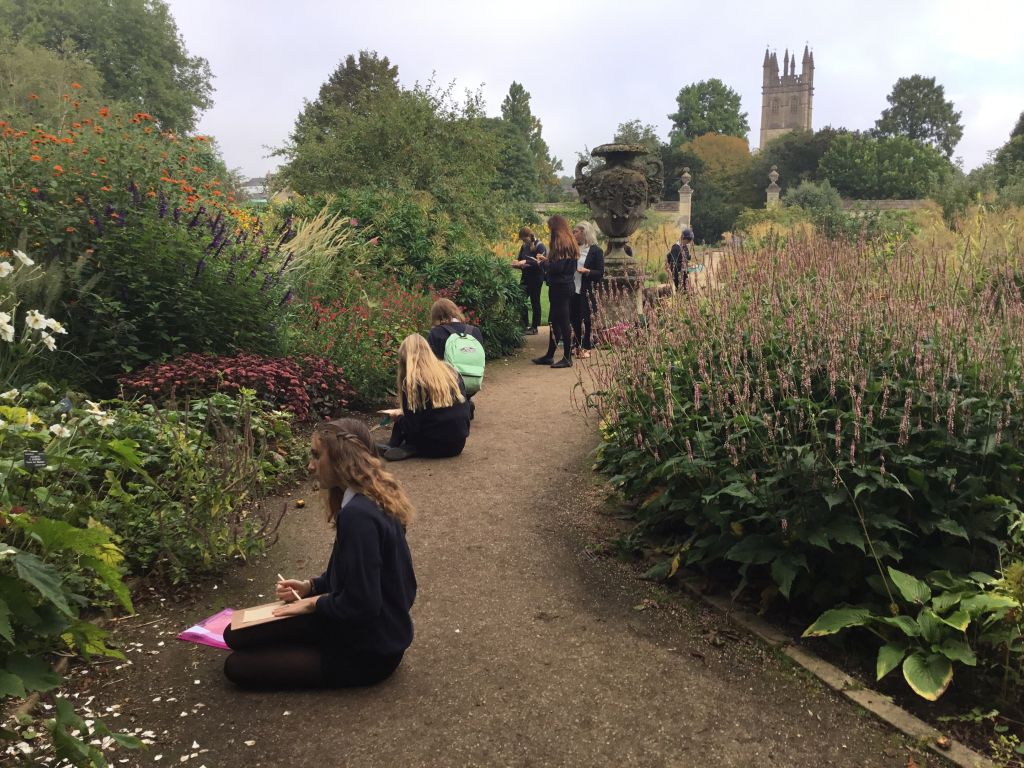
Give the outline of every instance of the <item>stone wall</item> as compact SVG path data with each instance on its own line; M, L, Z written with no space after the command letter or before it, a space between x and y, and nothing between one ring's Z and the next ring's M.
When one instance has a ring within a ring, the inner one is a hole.
M930 200L917 199L860 200L842 199L842 203L844 210L859 211L911 210L929 207Z

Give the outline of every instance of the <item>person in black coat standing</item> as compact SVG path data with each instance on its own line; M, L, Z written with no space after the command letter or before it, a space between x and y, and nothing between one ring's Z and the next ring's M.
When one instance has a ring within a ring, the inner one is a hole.
M574 277L577 272L577 264L579 257L579 247L565 218L556 214L547 221L551 237L548 257L538 257L544 266L549 292L549 316L550 334L548 350L545 355L533 360L534 364L549 365L553 368L567 368L572 366L572 335L570 319L570 306L572 297L575 292ZM563 358L556 363L553 358L559 340L563 346Z
M588 358L593 347L592 338L592 317L596 309L596 285L603 279L604 269L604 255L602 250L596 243L596 233L593 224L587 220L576 223L572 233L579 247L579 255L574 283L575 291L571 299L571 319L574 335L574 346L579 357Z
M692 257L692 252L694 237L692 230L687 227L682 230L679 241L671 246L670 252L666 256L666 265L676 289L685 291L687 287L688 275L688 264Z
M512 262L512 267L521 271L521 288L526 295L530 303L532 312L532 323L524 308L522 321L525 328L525 335L535 335L538 331L538 327L541 317L541 292L544 281L544 271L541 263L547 252L543 243L538 240L531 229L524 226L519 231L521 246L517 259Z

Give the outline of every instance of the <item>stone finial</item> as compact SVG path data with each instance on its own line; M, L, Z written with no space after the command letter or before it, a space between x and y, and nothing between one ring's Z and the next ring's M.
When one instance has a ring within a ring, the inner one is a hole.
M779 205L780 193L780 188L777 182L779 178L779 174L776 165L773 165L768 176L770 183L766 190L766 208L774 208Z
M689 183L692 177L690 173L690 167L684 167L680 176L682 183L681 191L691 191L691 188L689 187Z

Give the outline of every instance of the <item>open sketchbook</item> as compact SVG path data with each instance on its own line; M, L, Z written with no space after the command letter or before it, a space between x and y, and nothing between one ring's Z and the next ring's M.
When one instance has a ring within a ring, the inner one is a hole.
M273 611L277 608L286 604L282 600L271 603L235 610L231 618L231 628L235 630L279 620L288 617L284 616L274 616Z

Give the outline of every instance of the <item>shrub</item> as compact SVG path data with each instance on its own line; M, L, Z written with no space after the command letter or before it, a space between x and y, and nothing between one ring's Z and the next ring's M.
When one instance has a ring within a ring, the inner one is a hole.
M1000 610L981 609L1002 565L1022 556L1010 546L1012 529L1021 525L1022 494L1018 474L1024 458L1024 413L1020 380L1024 356L1024 301L1012 278L1024 259L1018 242L989 229L978 240L988 247L949 254L922 249L795 239L776 249L725 255L701 294L691 294L639 331L607 369L596 369L595 395L601 408L604 441L599 464L627 495L638 500L641 524L677 540L677 563L735 574L737 591L757 587L765 600L784 598L793 608L828 609L859 602L867 614L946 623L962 643L942 648L944 632L927 633L928 646L905 646L905 655L934 669L980 657L993 677L1020 666L1020 609L1002 601ZM1000 657L1001 635L1009 631L1008 654ZM928 585L928 590L903 587L909 578ZM966 643L973 655L956 657Z
M264 233L260 222L227 208L221 180L211 176L212 154L208 142L158 133L147 114L125 120L102 113L73 123L66 136L4 129L3 145L11 160L0 167L0 236L27 244L26 249L44 272L37 289L49 298L49 313L77 331L66 348L69 356L50 372L107 392L118 375L169 355L185 351L224 353L241 350L274 353L278 342L277 314L291 296L281 283L284 265L277 247L295 232Z
M297 360L282 358L267 358L250 354L222 357L190 353L166 363L152 364L138 372L121 378L120 383L129 394L143 396L157 403L190 401L220 391L231 394L250 389L262 400L290 412L300 419L329 419L339 416L354 394L341 369L323 358L307 355Z
M525 296L519 286L518 277L510 268L507 261L488 251L453 254L436 259L427 269L427 277L430 284L453 291L453 300L467 311L470 322L480 326L484 339L484 344L488 357L498 357L510 354L522 344L521 314L526 303Z
M364 406L379 405L388 399L388 391L393 388L395 372L394 363L399 344L406 335L430 329L429 310L435 298L450 297L448 292L429 293L419 285L407 290L394 278L377 277L371 280L362 280L360 274L355 272L344 294L336 298L316 298L296 302L291 316L289 345L294 354L320 356L341 367L353 389L355 401Z

